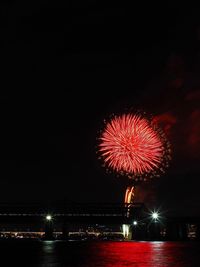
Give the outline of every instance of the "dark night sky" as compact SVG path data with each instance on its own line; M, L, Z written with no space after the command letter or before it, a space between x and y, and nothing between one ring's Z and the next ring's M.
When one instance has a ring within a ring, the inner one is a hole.
M145 110L150 114L156 115L160 124L165 130L172 145L173 153L173 160L170 167L160 179L151 184L154 189L140 189L137 199L151 202L152 194L157 198L157 204L181 214L187 209L186 213L200 214L200 169L199 165L200 155L200 29L199 10L195 8L170 6L132 6L104 4L99 1L74 1L62 3L42 1L12 1L1 3L1 84L0 107L1 116L0 163L0 172L1 202L70 201L85 202L122 202L124 189L123 179L116 178L114 174L108 174L98 161L96 153L97 137L103 126L103 120L108 118L113 113L121 113L132 108Z

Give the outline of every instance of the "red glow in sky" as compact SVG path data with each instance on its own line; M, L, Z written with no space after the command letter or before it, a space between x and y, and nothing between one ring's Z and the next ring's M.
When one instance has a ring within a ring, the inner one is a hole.
M164 156L164 152L165 148L162 142L162 139L158 131L151 124L148 120L138 115L129 114L125 114L121 116L116 116L109 122L107 124L100 138L100 151L103 158L107 166L112 169L120 173L124 173L139 176L143 174L153 172L157 169L159 169Z

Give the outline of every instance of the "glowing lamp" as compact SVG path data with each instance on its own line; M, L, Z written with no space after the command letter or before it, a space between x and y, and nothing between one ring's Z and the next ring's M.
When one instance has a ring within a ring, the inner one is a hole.
M152 218L155 220L159 219L157 218L159 217L157 212L153 212L152 214Z
M47 215L46 218L47 221L51 221L52 220L52 216L51 215Z

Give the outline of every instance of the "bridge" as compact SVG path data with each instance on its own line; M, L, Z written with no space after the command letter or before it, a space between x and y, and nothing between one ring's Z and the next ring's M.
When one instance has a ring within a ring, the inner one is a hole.
M49 214L57 221L65 219L70 222L98 222L104 223L108 222L115 223L131 223L132 220L137 217L137 218L142 216L142 212L144 207L143 203L126 204L100 203L86 203L82 204L78 203L70 204L56 206L54 205L50 206L38 205L30 205L28 206L23 204L19 205L0 205L0 223L3 221L16 220L20 220L24 221L29 219L42 220Z
M33 232L39 232L37 231L45 232L45 236L50 239L52 236L53 232L60 231L66 236L70 225L85 224L92 225L94 224L113 225L132 224L133 220L137 218L142 218L142 214L144 207L143 203L126 204L100 203L86 203L82 204L78 203L69 203L71 204L48 205L40 204L26 205L22 204L12 205L0 205L0 232L19 231L24 232L25 228L30 231L31 228Z
M189 228L194 226L195 230L195 238L200 238L200 217L168 217L162 218L162 221L151 219L143 203L126 204L116 203L68 203L66 204L60 203L56 205L34 204L27 205L21 204L12 205L4 204L0 204L0 232L21 231L44 232L47 239L51 239L53 232L62 232L64 237L66 237L70 227L77 225L93 225L97 224L108 225L116 225L120 226L125 225L129 225L129 228L134 239L143 240L187 240L188 236ZM137 226L132 223L137 221Z

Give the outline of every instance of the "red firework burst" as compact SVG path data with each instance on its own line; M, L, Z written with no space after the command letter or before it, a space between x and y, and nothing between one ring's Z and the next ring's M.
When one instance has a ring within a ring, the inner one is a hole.
M99 150L107 166L120 173L126 174L137 177L146 174L154 173L155 176L155 171L159 169L163 169L164 158L166 160L166 152L163 135L146 119L138 115L127 114L118 117L116 116L107 124L100 138Z

